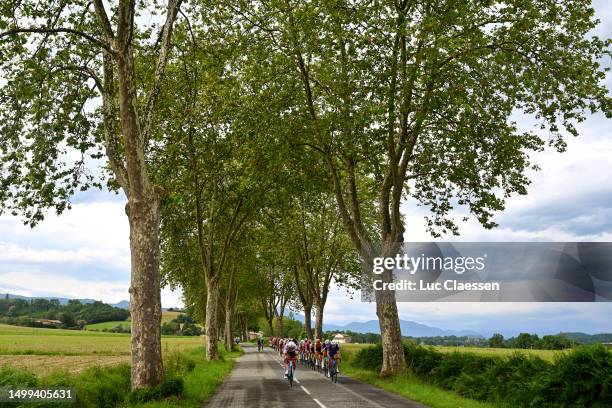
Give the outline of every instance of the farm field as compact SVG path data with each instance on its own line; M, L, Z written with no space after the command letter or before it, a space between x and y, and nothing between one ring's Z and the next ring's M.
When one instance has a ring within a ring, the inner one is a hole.
M130 323L131 325L129 317L126 321L112 321L97 323L89 324L85 326L85 330L97 331L101 331L105 329L109 330L114 328L120 325L129 329ZM161 323L169 322L179 316L182 312L168 311L162 311Z
M543 359L543 360L552 361L557 354L565 352L561 350L544 350L526 349L504 348L493 348L471 347L459 347L439 346L435 346L435 350L442 352L458 352L473 353L492 356L508 356L517 352L531 355L535 355Z
M27 367L36 372L45 372L58 367L69 367L73 371L79 371L91 365L106 365L129 361L130 351L130 334L120 334L89 331L80 331L23 327L4 325L0 325L0 366L7 364L19 367ZM164 353L175 351L185 351L204 346L204 341L202 337L171 336L162 336L162 349Z
M558 353L562 353L565 351L555 350L536 350L524 349L502 348L467 347L434 346L437 351L444 352L460 352L471 353L494 356L508 356L516 352L533 355L536 355L541 358L551 362ZM342 350L346 350L350 353L356 353L361 349L372 345L370 344L343 344L341 346Z
M96 323L85 325L85 330L98 331L100 331L106 329L112 329L120 325L125 328L129 328L131 323L129 320L125 320L127 321L110 321L106 322Z

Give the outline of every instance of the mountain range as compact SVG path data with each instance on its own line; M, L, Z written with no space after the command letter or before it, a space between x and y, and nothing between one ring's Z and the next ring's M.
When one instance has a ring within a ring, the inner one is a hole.
M463 336L476 338L477 337L484 337L479 333L469 330L448 330L426 325L412 321L400 320L400 325L403 335L413 337L459 336ZM350 331L358 333L373 333L380 334L380 329L378 320L371 320L363 322L352 322L345 325L323 324L324 331ZM293 317L294 319L304 323L304 316L296 313Z

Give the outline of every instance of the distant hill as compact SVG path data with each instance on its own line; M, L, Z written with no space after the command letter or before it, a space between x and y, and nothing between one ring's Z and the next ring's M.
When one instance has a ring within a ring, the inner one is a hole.
M477 338L483 336L479 333L469 330L448 330L426 325L412 321L400 320L400 324L402 335L413 337L462 336ZM364 322L352 322L345 325L324 324L324 331L350 331L358 333L371 333L380 334L380 329L378 320L371 320ZM304 316L300 314L297 314L292 317L304 324Z
M9 292L8 297L10 298L31 300L32 299L58 300L62 305L67 305L69 300L73 300L71 298L59 297L45 297L41 296L31 297L24 296L11 294ZM130 305L129 300L123 300L115 304L107 303L111 306L125 309L129 309ZM75 299L80 301L83 304L87 304L92 303L96 301L95 299ZM7 294L0 294L0 297L5 298Z
M400 320L400 325L403 336L418 337L456 336L477 337L483 337L482 335L476 332L468 330L448 330L426 325L412 321ZM352 322L342 326L334 325L324 325L325 330L340 330L345 331L349 330L354 332L363 333L373 333L380 334L379 322L376 319L364 322Z
M568 333L560 333L560 335L565 337L569 339L583 344L606 343L612 343L612 333L607 333L593 334L593 335L585 333L577 332L572 332Z

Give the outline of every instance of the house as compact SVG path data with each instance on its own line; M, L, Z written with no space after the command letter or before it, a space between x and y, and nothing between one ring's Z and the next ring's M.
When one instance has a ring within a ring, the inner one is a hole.
M44 326L54 326L56 327L61 325L63 323L59 320L45 319L37 319L36 322L41 324Z
M249 340L254 340L258 338L262 338L264 334L263 332L257 332L249 331L248 336L249 334Z
M339 333L338 333L333 337L333 341L334 340L341 344L347 343L351 343L352 339L351 340L351 336L345 334Z

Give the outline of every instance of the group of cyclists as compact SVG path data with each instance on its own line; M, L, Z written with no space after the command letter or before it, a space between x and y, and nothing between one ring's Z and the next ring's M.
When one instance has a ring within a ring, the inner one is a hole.
M285 370L284 378L288 375L289 363L293 361L293 370L297 367L298 360L304 365L308 366L313 369L317 369L324 372L325 375L335 381L334 375L339 374L339 364L341 359L340 350L340 344L335 340L329 340L317 339L313 341L307 338L300 340L288 338L269 337L269 346L276 350L284 358ZM293 372L294 379L296 374Z

